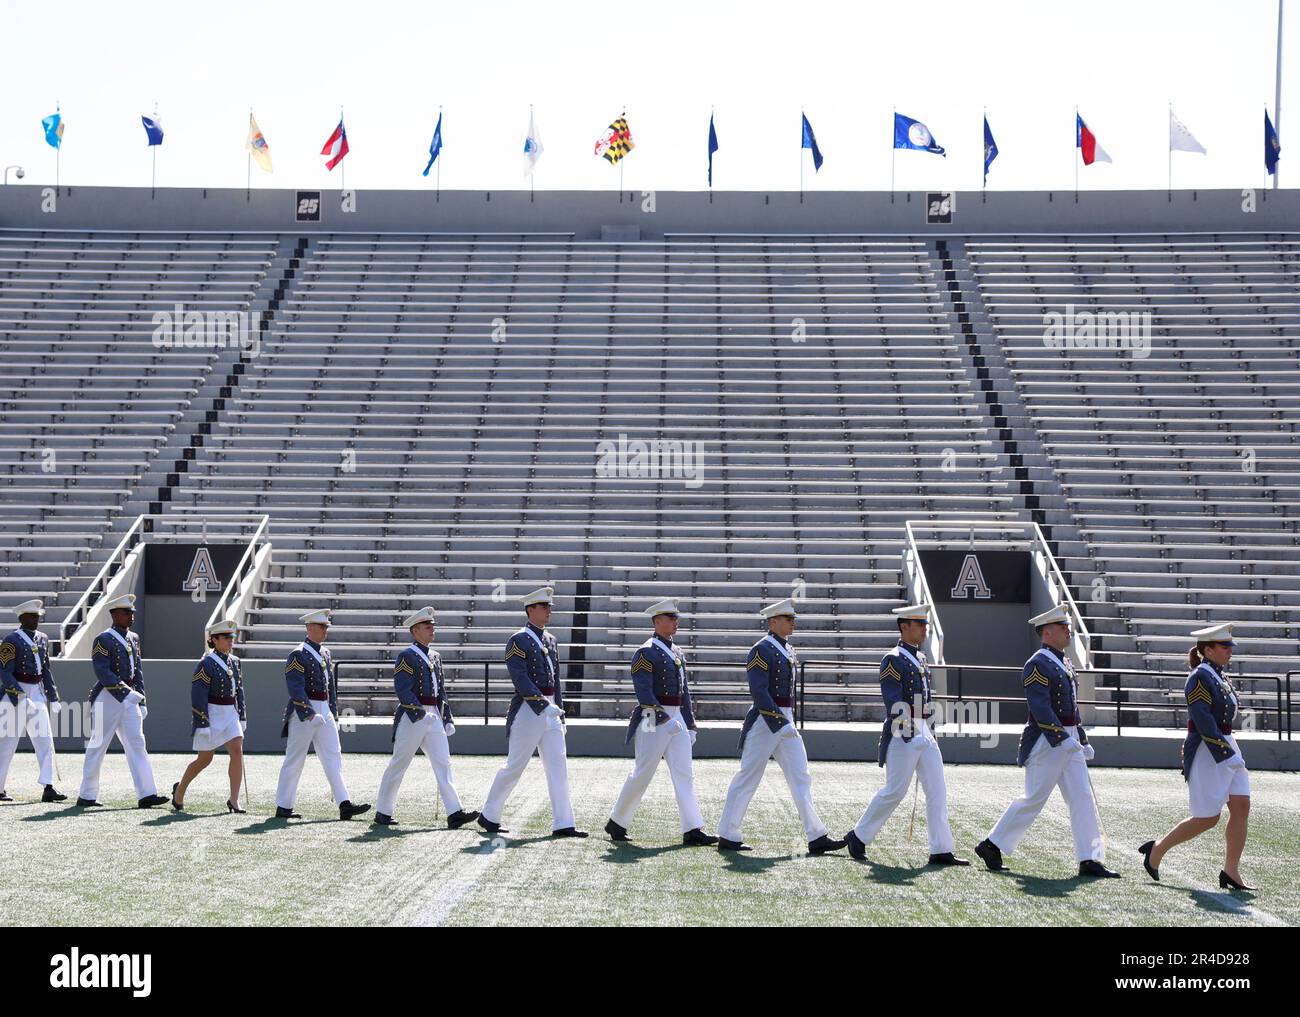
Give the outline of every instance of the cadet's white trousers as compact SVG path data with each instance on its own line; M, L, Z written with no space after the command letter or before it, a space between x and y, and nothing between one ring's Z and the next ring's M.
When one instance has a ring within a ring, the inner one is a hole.
M402 781L417 751L423 750L431 765L442 801L449 815L461 810L462 806L452 779L449 742L437 707L426 706L424 718L414 723L404 717L399 720L391 756L381 780L376 807L377 812L393 817Z
M934 736L925 722L920 721L918 734L906 743L896 735L890 740L885 759L886 783L873 798L855 828L855 833L864 844L870 844L886 821L907 794L914 772L918 777L925 796L929 850L931 854L952 853L955 849L948 816L942 755Z
M293 809L299 782L309 748L313 746L324 770L336 805L351 800L342 773L342 755L337 723L326 701L310 700L312 709L325 720L323 724L313 725L312 721L301 721L295 712L289 719L287 747L279 777L276 799L277 807Z
M611 814L611 819L625 830L629 826L661 760L666 757L676 799L683 833L703 827L703 819L699 808L693 780L692 749L689 732L684 729L676 733L669 733L670 724L657 725L653 733L648 734L638 726L634 736L635 760L633 771L626 780ZM666 705L663 709L671 718L681 719L681 708Z
M1065 741L1052 748L1045 737L1038 738L1025 765L1025 794L1011 803L987 838L1005 854L1013 854L1053 791L1058 786L1069 810L1077 862L1093 859L1105 863L1105 845L1100 831L1099 818L1083 753L1068 748ZM1069 726L1064 729L1067 735L1078 737L1077 727Z
M768 760L774 756L782 770L805 831L806 837L810 842L829 832L815 809L811 794L811 780L805 746L793 723L793 714L790 708L780 707L780 712L791 722L775 734L761 715L747 733L742 752L740 770L730 783L718 829L719 837L734 841L741 841L741 824L750 802L761 782Z
M146 746L143 730L144 718L139 704L118 701L106 691L101 691L91 708L91 734L86 747L83 769L83 779L79 795L81 799L97 800L100 786L100 773L104 757L115 734L124 749L138 799L157 794L157 789Z
M505 804L536 750L540 753L545 771L552 808L554 831L575 826L567 778L567 759L564 727L558 718L549 718L542 714L536 714L527 703L521 705L511 725L506 763L496 774L481 813L488 822L500 823ZM553 703L553 697L547 696L547 701Z
M4 791L11 762L22 735L26 734L30 740L38 760L39 772L38 783L43 786L55 784L54 745L43 686L38 683L29 684L24 682L19 685L28 694L20 697L16 706L11 703L7 695L0 695L0 789Z

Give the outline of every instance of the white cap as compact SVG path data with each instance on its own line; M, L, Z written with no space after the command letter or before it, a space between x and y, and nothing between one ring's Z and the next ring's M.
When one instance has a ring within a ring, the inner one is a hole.
M760 612L759 617L767 619L777 616L788 615L794 617L796 613L792 599L786 599L764 607Z
M299 620L304 623L309 624L316 623L323 624L327 626L331 624L331 611L328 609L321 609L308 612L301 616Z
M553 601L554 587L547 586L538 589L528 594L521 598L522 604L526 607L536 604L551 604Z
M1028 620L1029 625L1036 627L1054 623L1064 623L1069 624L1070 620L1069 616L1061 605L1057 605L1049 610Z
M124 609L134 611L135 607L136 596L132 594L127 594L110 600L106 605L106 610Z
M409 629L422 622L435 622L435 609L431 606L425 606L409 616L404 621L404 625Z
M15 615L20 616L33 613L42 616L44 616L43 601L39 599L32 599L16 605L13 609Z
M900 620L912 620L929 622L931 611L930 605L922 603L893 609L891 613Z
M1232 643L1232 623L1226 623L1195 630L1190 634L1199 642L1221 642Z
M666 614L679 617L680 613L676 598L666 598L650 605L644 612L647 616L654 617Z
M206 637L211 638L220 635L229 635L234 636L239 632L237 624L232 620L228 619L223 621L215 623L207 627L206 632Z

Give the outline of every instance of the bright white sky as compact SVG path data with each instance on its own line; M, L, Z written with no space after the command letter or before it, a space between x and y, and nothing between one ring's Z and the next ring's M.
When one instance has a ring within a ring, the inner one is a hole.
M27 184L54 182L55 152L45 144L39 121L61 102L66 125L60 179L71 185L149 185L150 158L139 116L158 105L166 136L157 163L158 186L244 187L248 107L252 105L275 161L273 176L253 169L253 187L337 187L318 153L344 105L351 150L345 162L348 185L357 189L434 187L421 175L439 105L445 111L441 185L447 189L526 188L521 150L532 102L545 148L535 180L539 190L617 187L618 170L591 152L596 138L625 105L636 147L625 163L627 189L705 188L707 123L713 105L720 142L714 177L716 189L796 189L799 181L799 112L806 109L827 161L816 178L806 161L807 190L889 189L893 107L926 123L949 156L897 152L898 189L978 189L981 176L983 106L1002 152L989 177L989 189L1066 189L1073 186L1075 104L1115 162L1079 170L1081 188L1165 188L1168 102L1210 153L1173 155L1176 188L1264 186L1262 119L1274 96L1277 0L1026 2L771 3L428 2L10 2L4 4L0 162L25 166ZM1289 9L1284 59L1282 183L1300 182L1300 125L1300 9Z

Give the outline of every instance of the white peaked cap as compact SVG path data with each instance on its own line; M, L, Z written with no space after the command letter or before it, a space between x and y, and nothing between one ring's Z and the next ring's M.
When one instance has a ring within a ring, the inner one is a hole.
M328 608L311 611L299 617L300 621L307 624L317 623L327 625L331 625L331 612Z
M526 607L536 604L551 604L553 601L554 587L547 586L538 589L528 594L521 598L522 604Z
M1232 622L1194 630L1191 634L1198 642L1232 642Z
M135 608L136 595L128 594L110 600L106 605L106 610L126 609L134 612Z
M407 617L404 622L405 627L409 629L422 622L435 622L435 609L431 606L426 606Z
M1068 624L1070 620L1069 616L1061 605L1057 605L1049 610L1028 620L1029 625L1036 627L1059 622Z
M891 613L900 620L906 620L929 621L931 613L930 605L922 603L893 609Z
M760 611L759 617L766 619L783 615L796 616L793 599L786 599L766 606Z
M34 613L43 616L45 612L43 608L43 601L39 599L32 599L16 605L13 609L15 615L20 616L25 614Z
M220 635L235 635L239 632L237 624L233 620L227 619L207 627L206 632L207 637L211 638Z
M675 616L681 616L676 598L666 598L652 604L643 612L652 618L661 615L667 614Z

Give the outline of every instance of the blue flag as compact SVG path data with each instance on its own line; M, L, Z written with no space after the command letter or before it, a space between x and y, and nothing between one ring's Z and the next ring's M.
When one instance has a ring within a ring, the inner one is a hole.
M823 157L816 141L812 127L806 116L801 114L802 124L801 148L811 150L814 164L815 172L819 170L823 162Z
M945 149L936 143L928 128L923 123L895 112L894 131L894 148L919 150L941 155L945 155Z
M59 111L42 119L42 124L47 144L56 149L60 149L64 131L64 125Z
M1276 173L1277 163L1280 153L1280 139L1265 109L1264 120L1264 155L1267 172L1271 175Z
M430 159L424 170L422 175L427 177L442 148L442 141L441 128L442 114L440 110L438 119L429 150L430 154Z
M708 145L708 182L710 189L712 186L712 168L713 154L718 150L719 146L714 124L713 114L711 113L709 128Z
M984 138L984 181L986 184L989 169L992 163L996 158L999 153L986 116L985 115L983 124Z
M147 136L149 146L162 145L164 136L160 121L156 114L152 117L142 115L141 119Z

